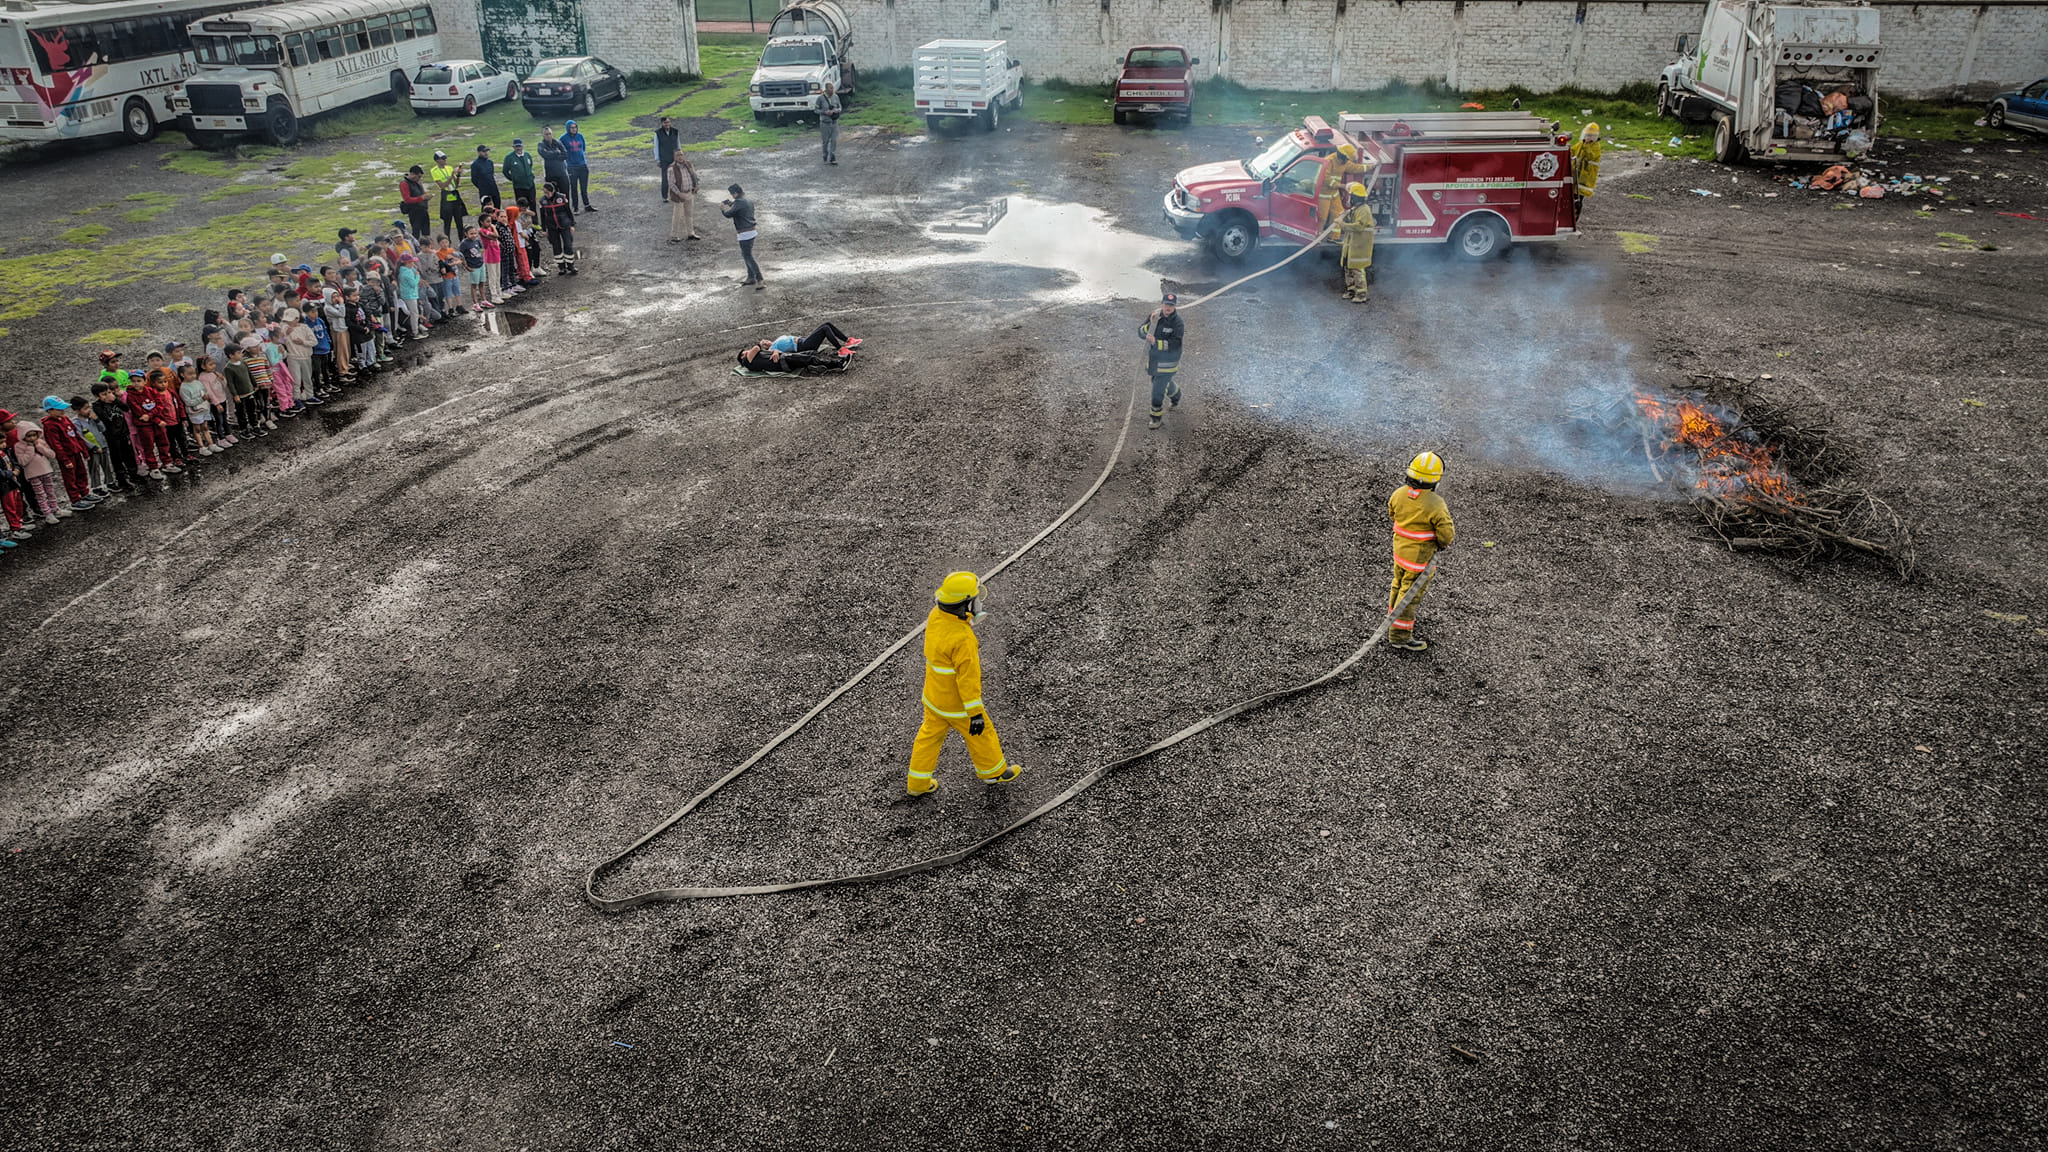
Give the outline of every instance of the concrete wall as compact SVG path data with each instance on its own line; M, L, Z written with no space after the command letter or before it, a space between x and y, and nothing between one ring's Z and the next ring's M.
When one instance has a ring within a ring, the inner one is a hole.
M694 74L700 70L694 0L569 0L567 8L580 10L582 50L628 71L677 69ZM518 22L521 41L541 46L553 43L558 54L574 54L579 31L561 11L564 0L537 0L524 4L511 0L433 0L444 43L452 55L486 57L480 25L486 20ZM492 58L492 62L506 67L509 62Z
M844 0L856 25L855 63L871 67L903 67L918 44L941 37L1007 39L1029 76L1098 83L1112 75L1110 60L1134 43L1180 43L1202 58L1203 77L1222 76L1250 86L1303 90L1377 87L1388 83L1439 80L1467 90L1518 85L1542 91L1568 85L1608 91L1635 81L1652 81L1673 58L1678 35L1698 32L1705 6L1695 1L1550 0L1344 0L1268 0ZM1882 88L1895 96L1978 95L2048 74L2048 6L1936 2L1880 4L1886 63ZM595 28L601 2L592 4L586 23Z

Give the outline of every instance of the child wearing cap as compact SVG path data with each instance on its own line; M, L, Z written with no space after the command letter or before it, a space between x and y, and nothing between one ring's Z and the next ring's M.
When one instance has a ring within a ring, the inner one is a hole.
M44 440L55 454L64 488L72 506L80 510L88 510L96 505L90 494L91 487L86 463L89 453L87 445L78 435L71 420L68 403L53 394L42 400Z
M89 401L83 395L69 398L69 416L75 433L87 448L88 495L96 500L103 501L112 495L107 435Z

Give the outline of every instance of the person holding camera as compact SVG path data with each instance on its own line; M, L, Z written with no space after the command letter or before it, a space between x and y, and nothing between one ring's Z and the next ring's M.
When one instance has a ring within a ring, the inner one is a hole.
M748 274L741 286L752 286L761 291L766 283L753 256L753 246L758 234L755 209L751 202L745 198L742 186L736 183L728 186L729 198L721 202L721 214L733 221L739 246Z

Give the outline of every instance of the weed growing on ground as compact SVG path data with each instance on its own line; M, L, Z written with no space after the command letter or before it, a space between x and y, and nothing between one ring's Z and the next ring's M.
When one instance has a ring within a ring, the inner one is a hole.
M131 344L142 339L149 334L144 329L110 328L95 331L79 338L78 344L87 345L97 345L117 348L121 345Z

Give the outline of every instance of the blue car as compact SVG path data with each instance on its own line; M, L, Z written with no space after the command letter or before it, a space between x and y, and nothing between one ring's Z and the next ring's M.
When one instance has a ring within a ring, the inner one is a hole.
M2048 79L2041 79L2018 90L1997 94L1989 103L1986 115L1987 124L1994 128L2013 127L2048 133Z

